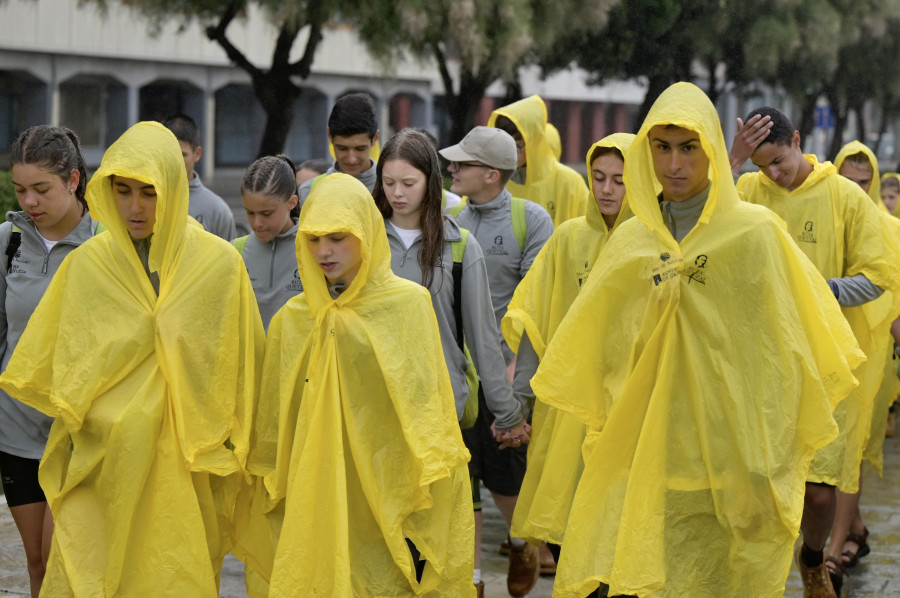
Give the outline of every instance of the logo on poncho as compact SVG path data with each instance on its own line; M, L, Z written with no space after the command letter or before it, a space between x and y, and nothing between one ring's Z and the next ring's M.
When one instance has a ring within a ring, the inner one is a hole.
M699 254L694 261L694 265L685 269L683 273L689 279L687 283L696 282L705 285L706 279L706 273L705 268L708 260L708 256L704 254Z
M660 259L664 262L669 260L671 256L670 255L668 252L664 252L660 254Z
M813 221L808 221L804 224L804 228L803 232L798 235L797 239L799 242L812 243L814 244L817 243L814 229L814 225Z

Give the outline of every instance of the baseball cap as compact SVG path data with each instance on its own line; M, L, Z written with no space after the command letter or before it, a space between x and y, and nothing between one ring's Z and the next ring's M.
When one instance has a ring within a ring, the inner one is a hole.
M515 141L509 134L498 128L482 126L476 126L457 144L440 150L439 153L448 160L456 162L473 161L478 161L486 165L499 170L515 170L518 163L518 154Z

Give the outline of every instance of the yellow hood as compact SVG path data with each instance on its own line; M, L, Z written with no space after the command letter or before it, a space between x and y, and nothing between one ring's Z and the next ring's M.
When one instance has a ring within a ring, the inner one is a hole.
M862 153L866 155L873 170L872 180L868 192L869 197L873 200L880 209L887 211L881 200L881 195L880 191L881 183L881 179L879 171L878 161L873 151L867 145L855 140L844 145L836 157L834 163L839 172L845 160L850 156Z
M487 125L494 127L498 116L504 116L512 121L521 134L526 146L527 179L525 185L544 178L552 171L553 165L557 162L546 134L548 121L545 103L538 95L533 95L493 111Z
M107 228L117 243L124 247L132 245L128 231L117 210L110 177L118 175L154 185L157 193L156 222L154 227L149 258L150 271L160 273L161 278L167 274L165 266L172 264L184 238L185 226L188 221L189 188L183 161L177 139L167 128L156 122L140 122L126 131L105 153L100 167L88 183L86 197L92 216Z
M619 150L624 158L632 146L636 136L629 133L614 133L594 143L589 149L586 155L586 169L590 193L586 214L587 221L592 227L601 230L607 230L607 225L600 212L597 203L594 198L593 179L591 166L592 162L592 156L597 148L615 148ZM620 210L615 223L613 229L633 215L628 203L628 193L623 199Z
M658 180L654 171L648 136L650 130L653 126L671 124L697 132L700 138L702 148L709 159L711 184L709 197L697 224L698 228L708 223L715 212L723 212L732 208L739 200L732 179L728 153L715 108L704 93L693 84L682 82L673 85L663 92L652 106L641 128L637 134L626 162L625 173L625 182L631 210L648 228L677 245L663 221L657 198Z

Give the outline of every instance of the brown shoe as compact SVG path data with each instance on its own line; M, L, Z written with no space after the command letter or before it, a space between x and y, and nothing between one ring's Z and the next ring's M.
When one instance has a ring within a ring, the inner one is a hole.
M485 582L481 581L476 584L474 584L476 589L476 598L484 598L484 583Z
M546 542L542 542L539 548L540 564L540 576L555 576L557 571L557 563L549 549Z
M836 594L831 581L828 570L824 561L818 567L807 567L803 562L801 556L802 542L798 544L795 553L795 560L800 572L804 588L804 598L837 598Z
M505 540L503 540L499 546L498 553L503 556L509 556L511 544L508 538Z
M509 567L507 579L507 585L508 593L515 598L520 598L526 595L535 586L540 574L540 559L538 546L527 543L519 548L511 544L509 558Z

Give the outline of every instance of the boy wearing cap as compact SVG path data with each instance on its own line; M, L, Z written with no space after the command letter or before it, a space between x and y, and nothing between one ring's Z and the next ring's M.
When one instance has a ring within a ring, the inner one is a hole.
M439 153L450 162L448 169L452 177L451 191L468 197L467 203L453 212L460 226L469 230L482 247L489 276L491 294L499 335L501 321L517 286L527 272L540 250L553 232L553 223L547 211L535 203L513 197L505 187L517 166L517 150L515 142L507 132L491 127L474 127L459 144L443 149ZM493 417L479 392L479 413L476 425L462 434L472 455L469 472L473 477L473 492L477 494L478 478L482 479L509 525L524 475L526 451L521 441L513 441L513 448L500 452L491 432ZM524 596L533 586L539 574L538 548L513 537L511 543L508 591L513 596ZM521 202L517 208L524 211L524 239L520 245L513 222L513 202ZM480 510L476 515L476 570L480 565ZM501 337L501 345L509 373L514 365L514 355ZM474 495L477 511L481 503Z

